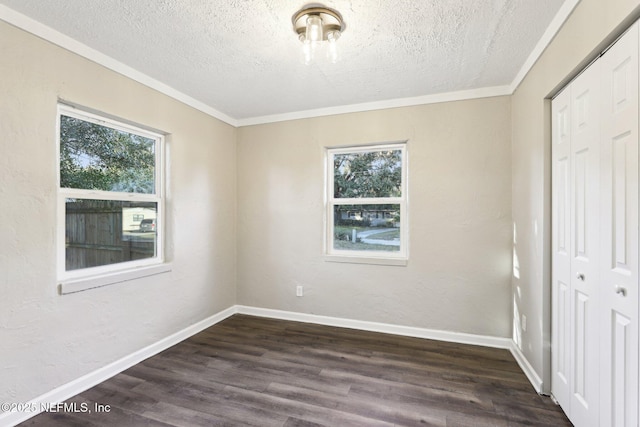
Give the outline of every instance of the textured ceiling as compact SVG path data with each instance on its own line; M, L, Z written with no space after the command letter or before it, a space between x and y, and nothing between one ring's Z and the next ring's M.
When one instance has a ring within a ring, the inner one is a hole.
M476 89L510 86L565 1L558 0L327 0L323 4L340 11L347 27L338 43L340 59L335 65L321 56L308 66L302 61L301 45L291 27L291 15L309 2L298 0L0 0L0 4L58 31L238 121L264 116Z

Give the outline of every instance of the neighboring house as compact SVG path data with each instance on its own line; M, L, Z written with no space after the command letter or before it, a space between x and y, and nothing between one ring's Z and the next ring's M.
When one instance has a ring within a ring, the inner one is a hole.
M397 210L388 209L372 210L361 209L356 211L355 210L343 211L341 213L341 220L355 220L359 221L364 220L369 220L371 226L387 226L398 227L400 226L399 222L394 219L398 218L399 214Z
M140 231L140 224L143 219L156 219L156 211L149 208L135 207L133 208L123 208L122 217L122 231Z

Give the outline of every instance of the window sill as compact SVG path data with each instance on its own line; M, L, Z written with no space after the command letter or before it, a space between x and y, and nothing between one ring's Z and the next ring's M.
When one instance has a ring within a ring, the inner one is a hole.
M398 266L407 266L408 260L404 258L388 258L366 257L347 256L341 255L325 255L324 259L327 262L346 263L363 264L375 265Z
M101 287L149 276L170 272L172 268L170 264L165 263L161 264L110 273L76 279L63 280L59 284L59 291L61 295L64 295Z

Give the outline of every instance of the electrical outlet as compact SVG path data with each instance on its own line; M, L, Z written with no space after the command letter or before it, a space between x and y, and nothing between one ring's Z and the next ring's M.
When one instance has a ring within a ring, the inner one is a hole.
M296 287L296 296L298 297L302 297L303 295L303 286L299 285L297 286Z
M527 321L526 315L522 314L521 319L521 325L523 333L525 330L526 332L527 325L526 321Z

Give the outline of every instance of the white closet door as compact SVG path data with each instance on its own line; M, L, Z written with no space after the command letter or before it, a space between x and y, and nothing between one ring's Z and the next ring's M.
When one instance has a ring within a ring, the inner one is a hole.
M571 320L570 304L571 266L571 180L570 156L571 134L571 91L568 87L552 101L552 180L553 184L552 199L552 308L552 393L566 412L570 411L571 389L570 383L571 373L571 334L570 330Z
M598 329L597 292L599 265L599 171L600 165L599 154L600 72L597 63L586 70L554 100L552 105L553 123L552 153L553 205L552 221L554 225L552 230L553 252L552 295L553 313L552 392L574 424L580 426L597 425L599 396L598 387Z
M601 173L602 177L601 254L601 300L602 308L601 347L601 426L638 426L638 233L638 36L638 24L635 24L602 58L603 87Z
M601 78L599 62L595 62L571 84L572 135L571 142L571 290L570 299L571 323L571 413L569 417L576 426L598 426L599 380L599 343L597 339L599 332L598 310L599 258L600 221L599 217L600 203L599 195L600 189L600 142Z

